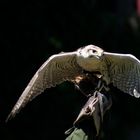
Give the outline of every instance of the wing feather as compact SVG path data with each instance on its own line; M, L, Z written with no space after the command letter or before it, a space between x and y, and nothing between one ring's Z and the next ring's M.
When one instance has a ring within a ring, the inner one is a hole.
M139 96L140 98L140 62L135 56L128 54L123 54L107 53L106 51L105 56L108 60L109 60L110 64L109 70L110 80L113 84L115 86L122 91L138 98Z
M82 74L82 70L80 66L77 64L76 59L76 52L72 52L68 53L63 53L51 56L38 70L33 77L23 92L15 105L12 110L7 119L14 117L20 110L22 108L30 101L34 98L40 94L47 88L53 87L67 80L72 80L77 76Z

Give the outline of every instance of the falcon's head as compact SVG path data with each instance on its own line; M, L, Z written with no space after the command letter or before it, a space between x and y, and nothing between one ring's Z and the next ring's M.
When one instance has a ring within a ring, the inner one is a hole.
M103 54L104 51L100 48L94 45L90 45L83 47L79 49L78 50L78 56L85 58L93 59L97 60L95 59L102 59L100 58L104 55Z
M97 70L97 72L100 68L100 64L102 63L102 60L101 62L104 51L100 48L96 46L92 45L88 45L88 46L83 47L77 50L77 57L78 55L77 60L78 64L84 69L88 71L93 71Z

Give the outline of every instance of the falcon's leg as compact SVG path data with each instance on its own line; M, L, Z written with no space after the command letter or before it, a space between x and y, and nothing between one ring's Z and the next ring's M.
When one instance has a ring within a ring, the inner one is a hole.
M99 81L99 77L97 77L97 76L90 73L87 73L83 76L79 76L75 78L76 79L72 81L74 84L76 88L77 89L84 95L87 97L89 97L93 94L90 93L94 93L94 92L97 88L98 83Z
M77 88L81 93L87 97L89 97L89 95L88 95L80 88L79 84L75 83L76 90Z
M98 82L97 88L95 90L99 91L100 92L104 89L106 90L104 91L109 91L109 88L103 80L101 77Z

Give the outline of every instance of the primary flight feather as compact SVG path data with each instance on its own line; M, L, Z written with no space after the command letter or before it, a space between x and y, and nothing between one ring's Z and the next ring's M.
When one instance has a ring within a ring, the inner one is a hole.
M40 94L47 88L53 87L65 81L70 81L74 80L77 76L84 75L83 71L91 72L93 72L91 73L100 72L103 77L103 79L106 83L108 85L112 83L115 86L122 91L136 97L140 97L140 62L135 56L128 54L122 54L105 52L104 50L94 45L90 45L83 47L73 52L62 53L54 55L53 55L40 67L31 80L21 95L8 117L7 120L10 118L15 116L20 110L22 108L30 101L34 98Z

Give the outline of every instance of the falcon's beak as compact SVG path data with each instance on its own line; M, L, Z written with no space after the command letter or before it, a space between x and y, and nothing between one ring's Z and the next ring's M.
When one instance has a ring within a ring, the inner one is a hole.
M96 55L95 57L98 59L101 59L101 57Z
M100 58L101 60L104 53L102 52L98 52L98 56L97 54L95 57L100 60Z

